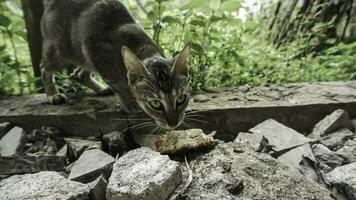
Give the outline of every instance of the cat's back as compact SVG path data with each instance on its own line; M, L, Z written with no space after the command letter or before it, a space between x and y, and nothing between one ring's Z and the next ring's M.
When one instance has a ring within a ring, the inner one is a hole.
M87 40L88 37L94 36L94 40L98 43L114 29L118 26L129 23L134 23L134 20L127 9L125 7L119 0L44 0L44 13L42 19L42 35L46 46L53 46L60 51L63 58L77 64L84 64L85 62L82 52L83 42Z

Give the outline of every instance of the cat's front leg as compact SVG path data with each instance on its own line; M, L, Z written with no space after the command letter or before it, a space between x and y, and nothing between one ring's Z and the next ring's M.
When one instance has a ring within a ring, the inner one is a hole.
M67 97L63 94L59 93L57 86L55 85L54 72L46 70L47 69L43 68L41 70L41 76L44 86L45 91L49 102L50 103L54 105L64 104L66 101Z

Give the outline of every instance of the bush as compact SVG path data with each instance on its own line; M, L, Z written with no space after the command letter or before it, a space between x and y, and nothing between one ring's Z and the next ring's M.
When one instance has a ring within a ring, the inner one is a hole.
M154 40L162 46L167 57L175 56L187 43L192 43L193 51L190 61L191 86L194 91L214 87L241 85L264 85L297 82L351 80L356 78L355 54L356 50L356 43L344 44L335 44L330 48L319 53L305 52L316 42L302 36L277 49L268 36L274 34L268 31L269 16L252 14L248 16L245 21L240 19L239 12L244 0L142 0L142 6L137 3L141 1L122 0L137 20ZM0 93L24 94L35 91L28 50L25 38L24 23L21 17L21 12L17 9L10 9L18 4L4 0L0 0L1 11L0 18L0 37L2 42L0 46ZM71 81L67 75L60 75L58 79L63 91L71 91L84 90L76 83ZM322 29L325 25L318 23L316 27L311 30L317 36L323 38Z

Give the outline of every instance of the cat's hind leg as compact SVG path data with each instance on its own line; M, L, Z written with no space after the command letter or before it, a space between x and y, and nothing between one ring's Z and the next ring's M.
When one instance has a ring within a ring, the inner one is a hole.
M100 95L104 96L108 95L113 94L110 88L108 87L106 87L95 79L93 75L94 75L93 73L85 69L79 67L75 69L72 75L73 76L74 76L76 80L77 80L86 86L91 89L96 93Z

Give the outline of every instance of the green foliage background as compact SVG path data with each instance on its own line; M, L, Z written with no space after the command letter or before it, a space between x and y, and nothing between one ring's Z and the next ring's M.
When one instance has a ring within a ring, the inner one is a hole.
M167 57L175 56L187 43L192 43L194 51L190 60L191 71L191 85L194 90L199 90L211 87L217 87L237 85L263 85L296 82L351 80L356 79L356 42L347 44L339 43L319 53L305 52L315 41L308 41L304 36L296 37L296 40L277 49L268 37L271 34L268 29L270 17L263 13L256 14L250 13L246 20L241 20L238 15L244 0L147 0L141 9L137 1L127 0L122 1L129 9L137 20L145 29L164 49ZM18 1L12 1L0 0L0 93L11 94L22 94L36 91L33 78L21 10ZM65 88L78 88L77 84L72 82L67 76L63 75L58 77ZM328 24L319 24L312 31L316 36L323 37L322 27ZM268 8L266 13L273 13Z

